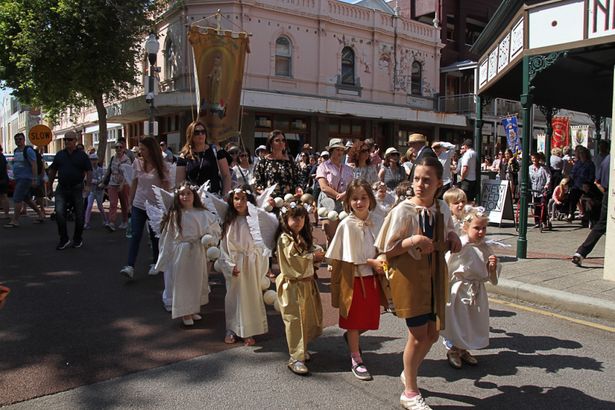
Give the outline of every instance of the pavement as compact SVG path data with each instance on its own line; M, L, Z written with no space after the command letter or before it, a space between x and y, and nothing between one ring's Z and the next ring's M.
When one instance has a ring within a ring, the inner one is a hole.
M497 286L487 285L490 293L522 301L548 306L552 308L607 320L615 320L615 281L603 280L605 236L602 237L592 252L582 263L581 268L571 262L572 256L591 230L581 227L579 222L553 221L553 230L540 232L540 229L528 229L527 240L527 259L517 259L516 253L518 233L512 224L503 224L503 228L492 224L488 229L489 238L511 246L509 248L495 247L494 251L500 258L502 265L502 272Z
M99 386L99 382L119 379L184 362L189 368L195 359L208 370L210 361L232 360L237 349L222 342L224 331L224 285L221 278L213 275L211 302L204 309L204 320L188 330L169 318L160 303L161 276L147 276L147 241L142 241L136 283L125 283L118 273L126 258L128 242L121 231L110 234L100 226L96 214L93 218L93 229L84 234L84 248L56 251L57 235L54 221L35 226L30 218L22 218L22 226L11 230L0 228L0 282L10 287L12 292L4 309L0 311L0 344L3 358L0 362L0 406L76 389L84 385ZM490 294L595 317L608 322L615 319L615 282L602 280L604 245L603 237L581 269L571 263L570 258L589 231L575 223L555 222L553 231L541 233L535 230L528 231L528 259L515 259L517 234L513 226L489 226L489 237L512 246L494 249L503 266L499 286L489 288ZM319 271L319 281L325 316L326 335L339 336L336 312L330 307L328 274L324 268ZM283 328L276 312L269 308L270 333L256 340L264 346L284 344ZM403 338L403 331L396 325L373 339L380 353L379 338ZM343 349L339 338L324 337L319 343L335 343L335 350ZM340 368L339 359L324 357L330 367ZM253 363L255 377L260 374L258 359ZM278 346L276 360L283 360L283 349ZM399 369L381 371L394 378ZM389 348L399 353L400 345ZM185 374L181 377L196 376L190 371ZM346 375L344 380L349 383L353 378ZM323 235L316 229L317 240ZM235 367L234 372L247 371ZM119 403L109 398L114 405Z

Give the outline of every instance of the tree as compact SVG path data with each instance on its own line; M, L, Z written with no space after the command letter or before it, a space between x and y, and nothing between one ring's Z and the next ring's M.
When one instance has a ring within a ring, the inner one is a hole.
M97 110L99 121L99 136L98 157L104 158L107 140L107 115L104 102L122 97L137 81L142 53L141 45L147 33L154 23L153 19L160 5L158 0L0 0L0 78L5 85L14 89L13 94L24 103L35 106L41 106L50 114L52 119L69 108L79 108L93 104Z

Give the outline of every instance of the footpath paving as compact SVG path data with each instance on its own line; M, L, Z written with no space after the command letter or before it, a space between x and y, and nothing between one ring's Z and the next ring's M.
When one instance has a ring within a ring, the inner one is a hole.
M605 243L604 235L600 240L594 250L583 262L581 267L574 265L570 259L578 247L585 239L589 232L589 228L582 228L578 222L554 221L553 230L541 232L537 229L528 229L528 247L527 259L516 259L518 233L512 225L501 227L489 226L489 238L510 245L508 248L495 247L495 252L500 258L503 269L498 286L488 286L489 293L548 306L554 308L608 320L615 320L615 281L603 280Z

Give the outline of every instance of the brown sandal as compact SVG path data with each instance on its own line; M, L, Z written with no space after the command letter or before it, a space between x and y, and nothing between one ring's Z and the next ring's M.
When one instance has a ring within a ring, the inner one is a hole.
M462 367L462 362L459 351L455 349L451 349L446 353L448 362L450 366L456 369L461 369Z

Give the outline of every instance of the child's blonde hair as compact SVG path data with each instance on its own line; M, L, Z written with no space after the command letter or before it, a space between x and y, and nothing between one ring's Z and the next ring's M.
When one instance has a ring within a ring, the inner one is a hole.
M563 177L559 184L562 188L570 183L570 179L568 177L564 177L564 179Z
M459 188L455 187L453 187L446 191L443 195L443 200L449 205L459 202L462 202L467 203L467 197L464 191Z
M489 222L489 218L488 213L483 207L476 207L468 205L464 208L463 219L462 217L464 227L468 227L472 221L477 220L483 221L487 223Z

